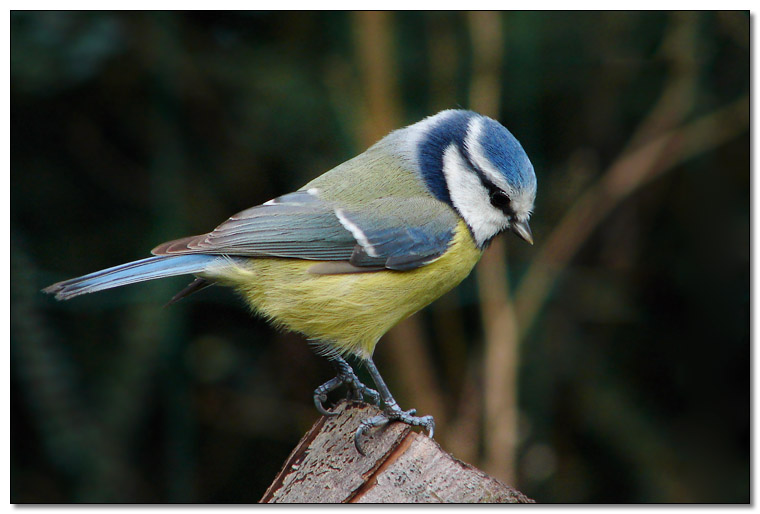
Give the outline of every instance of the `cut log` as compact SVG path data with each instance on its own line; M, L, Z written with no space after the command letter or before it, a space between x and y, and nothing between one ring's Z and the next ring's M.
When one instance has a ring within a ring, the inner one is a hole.
M425 435L414 431L407 425L397 422L370 431L362 440L367 456L360 455L354 445L354 434L361 420L380 413L376 407L357 402L342 402L335 407L336 416L320 418L305 436L287 459L282 469L260 501L271 503L485 503L533 503L527 496L446 453L436 442Z

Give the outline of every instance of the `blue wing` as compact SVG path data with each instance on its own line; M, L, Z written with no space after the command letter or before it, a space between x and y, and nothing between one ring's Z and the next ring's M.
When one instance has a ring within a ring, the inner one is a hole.
M152 251L157 255L203 254L254 257L270 256L345 263L356 270L344 267L341 271L324 272L368 271L381 269L408 270L427 264L445 252L453 236L458 219L454 211L434 198L378 199L358 205L342 205L322 199L308 191L298 191L238 213L209 233L164 243Z
M457 221L455 213L440 202L432 198L421 198L395 199L378 199L367 203L360 209L340 208L336 210L336 214L341 222L350 228L357 227L357 233L354 234L359 243L354 248L350 261L353 266L381 266L388 269L399 270L408 270L424 265L439 257L447 250L453 236Z

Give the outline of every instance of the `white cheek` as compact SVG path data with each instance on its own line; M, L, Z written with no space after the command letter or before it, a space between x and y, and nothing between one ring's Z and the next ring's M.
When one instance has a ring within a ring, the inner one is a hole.
M481 245L498 233L508 227L508 219L502 212L491 205L488 191L474 171L470 170L455 145L451 144L445 151L443 158L443 170L452 202L472 230L477 243Z

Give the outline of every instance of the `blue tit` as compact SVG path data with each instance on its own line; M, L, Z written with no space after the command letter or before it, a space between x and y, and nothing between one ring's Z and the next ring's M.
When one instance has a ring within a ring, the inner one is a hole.
M500 123L468 110L446 110L407 127L392 132L363 153L312 180L297 191L273 199L236 214L210 232L161 244L152 251L154 256L51 285L44 290L60 300L124 285L183 274L195 275L195 280L173 298L172 302L214 283L233 287L255 311L275 324L306 335L335 365L338 375L315 390L314 403L321 413L330 415L323 405L330 391L345 385L355 399L368 399L382 407L382 414L362 421L356 431L355 444L362 454L361 438L369 429L395 420L426 428L432 438L434 427L433 416L416 416L416 411L399 408L371 358L377 342L389 329L459 284L471 271L492 239L508 229L532 245L529 223L538 185L532 164L518 140ZM365 365L377 389L365 387L344 358L353 355Z

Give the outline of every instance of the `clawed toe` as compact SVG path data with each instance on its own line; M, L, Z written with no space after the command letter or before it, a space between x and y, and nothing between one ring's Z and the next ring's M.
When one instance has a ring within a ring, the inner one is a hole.
M361 401L367 400L374 405L380 405L380 394L375 390L370 388L361 382L347 362L341 358L336 357L332 360L338 372L337 376L315 389L313 398L315 406L319 413L330 417L337 414L324 408L328 398L328 394L342 385L346 386L348 390L348 399L352 400Z
M369 418L368 418L361 421L355 434L354 441L356 449L362 456L366 456L366 453L362 444L361 441L362 436L371 428L387 424L390 420L387 416L382 414Z
M380 397L379 393L360 382L357 377L355 382L349 388L354 400L363 401L366 399L369 403L376 406L380 405Z
M405 412L397 408L395 409L387 409L382 413L376 416L362 420L355 434L354 442L357 450L362 456L366 456L361 439L370 429L376 427L384 425L392 421L398 421L413 426L419 426L425 428L430 438L433 438L435 425L434 419L431 415L419 417L415 416L416 408Z
M379 407L381 399L380 395L377 391L366 386L364 386L364 390L362 392L364 397L368 399L368 402Z
M341 356L333 355L331 360L337 371L337 376L319 387L314 392L314 403L316 408L322 415L333 416L337 414L326 409L324 405L327 401L329 393L344 384L348 389L348 398L355 400L367 400L371 403L378 406L383 405L383 411L376 416L362 420L355 433L354 442L357 450L361 455L366 456L361 439L372 428L385 425L392 421L399 421L406 424L425 428L429 437L433 437L435 423L432 416L416 416L416 408L405 411L401 410L393 397L371 358L367 358L364 362L368 371L378 390L369 388L361 382L349 364Z
M327 400L327 394L318 394L315 390L314 399L314 404L316 408L319 413L325 416L334 416L338 414L337 412L330 411L325 408L324 404Z
M314 400L314 404L319 413L326 416L332 416L338 414L327 410L324 406L324 404L327 400L327 394L341 385L342 381L338 376L321 385L316 389L315 389L313 398Z

